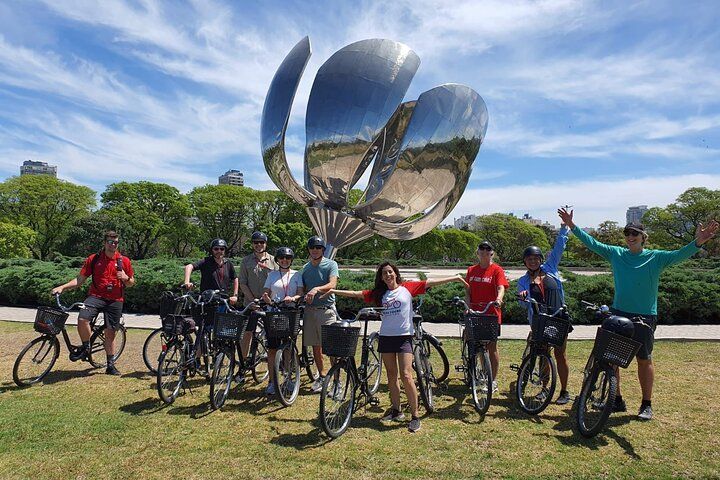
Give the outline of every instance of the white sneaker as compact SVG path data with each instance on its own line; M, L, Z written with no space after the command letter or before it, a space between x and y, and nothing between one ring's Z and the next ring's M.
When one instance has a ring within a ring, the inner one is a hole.
M317 393L321 392L324 378L323 376L319 376L313 383L311 387L312 392Z

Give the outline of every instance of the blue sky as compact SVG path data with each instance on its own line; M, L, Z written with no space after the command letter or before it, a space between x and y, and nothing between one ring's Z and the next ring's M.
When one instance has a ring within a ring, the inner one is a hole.
M469 213L514 212L557 222L554 210L561 204L575 205L578 224L591 226L607 219L623 222L626 206L641 204L664 206L691 185L720 189L720 9L716 2L616 1L463 1L397 0L393 2L311 2L115 1L5 1L0 3L0 179L17 174L23 160L34 159L58 165L60 177L102 191L108 182L146 180L167 182L184 191L205 183L216 183L218 175L231 167L242 170L250 188L274 188L264 171L260 155L259 125L264 96L277 66L296 42L308 34L314 51L295 100L286 147L291 165L300 179L304 144L304 113L314 73L331 54L348 43L366 38L389 38L407 44L420 55L421 64L406 97L412 99L435 85L451 82L468 84L484 97L489 109L489 127L465 195L449 218Z

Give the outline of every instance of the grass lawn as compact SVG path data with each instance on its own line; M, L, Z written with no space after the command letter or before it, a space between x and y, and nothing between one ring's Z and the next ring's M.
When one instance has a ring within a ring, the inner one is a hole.
M147 331L130 331L127 347L117 366L124 374L119 379L68 361L65 346L53 371L42 385L20 390L12 383L12 366L18 352L34 335L31 325L0 322L0 478L179 478L379 478L417 477L468 478L606 477L615 478L720 477L720 422L712 404L720 395L720 371L715 361L720 355L720 342L658 342L654 353L657 367L654 421L643 423L634 419L640 398L634 363L623 375L629 413L612 415L607 431L588 441L574 432L570 406L552 405L538 417L530 418L516 407L508 389L515 376L507 366L518 359L524 342L501 341L500 389L483 421L472 408L469 392L454 371L448 391L436 400L436 413L422 419L422 430L411 435L404 424L384 426L378 421L389 404L386 387L380 387L381 406L358 411L348 432L338 440L328 441L317 423L318 395L312 395L306 382L295 405L286 409L262 396L264 385L233 392L222 412L209 409L208 387L198 379L192 392L180 396L172 406L164 406L157 397L154 378L146 373L140 352ZM571 369L570 391L577 394L591 342L570 342L569 350ZM452 363L459 361L458 341L444 342Z

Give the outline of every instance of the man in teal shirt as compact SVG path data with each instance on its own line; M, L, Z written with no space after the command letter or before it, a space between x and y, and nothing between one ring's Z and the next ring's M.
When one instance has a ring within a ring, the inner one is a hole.
M638 367L638 375L643 397L638 416L641 420L650 420L652 416L651 399L654 380L654 368L651 355L653 350L654 332L657 322L657 302L659 278L662 271L666 268L689 258L700 250L700 246L712 238L720 227L717 221L713 220L705 228L701 224L697 230L695 240L681 249L670 251L643 249L648 236L641 224L630 223L623 229L627 248L603 244L576 226L573 221L573 211L564 209L557 210L561 219L587 248L609 261L613 271L615 293L612 308L614 314L630 318L642 315L653 330L642 328L635 328L635 340L640 341L642 345L637 355ZM618 387L615 407L615 411L626 411L625 403L620 393L619 371L618 373Z

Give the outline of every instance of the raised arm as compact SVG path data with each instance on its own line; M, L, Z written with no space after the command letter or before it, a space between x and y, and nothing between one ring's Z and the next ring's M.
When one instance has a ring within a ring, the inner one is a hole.
M426 288L429 288L435 286L453 282L459 282L463 284L468 289L469 285L463 277L461 273L453 276L437 279L430 279L426 280Z
M699 225L696 231L696 237L694 241L677 250L669 251L658 251L663 269L681 262L689 258L700 250L700 247L715 236L720 226L717 221L713 220L706 225L708 226Z
M554 245L544 265L546 271L557 272L559 264L568 241L569 235L569 228L565 225L563 225L559 232Z
M578 227L573 220L573 210L568 211L564 208L560 208L558 213L563 223L567 225L581 242L590 250L608 260L610 259L615 248L598 241Z

